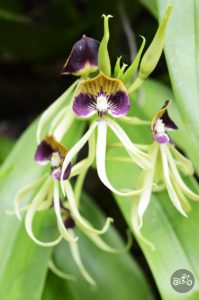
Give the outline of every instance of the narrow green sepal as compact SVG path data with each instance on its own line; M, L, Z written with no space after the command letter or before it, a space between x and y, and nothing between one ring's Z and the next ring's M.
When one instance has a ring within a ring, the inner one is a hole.
M132 81L136 71L137 71L140 60L143 50L145 46L146 40L143 36L141 36L142 40L142 43L138 52L135 58L132 63L129 67L124 74L123 78L123 82L126 84L130 83Z
M102 71L105 75L110 76L111 74L111 65L108 50L108 43L110 35L109 32L109 18L114 17L110 15L107 15L107 16L103 14L102 16L104 19L104 35L100 44L99 50L98 53L98 60L99 70Z
M124 72L126 68L128 65L124 63L123 63L121 68L118 74L117 78L123 81Z
M144 55L142 59L139 72L139 76L144 79L148 77L150 73L154 70L158 62L163 50L165 34L167 25L173 6L170 3L167 7L167 9L162 21L160 24L158 29L154 37L152 42L147 50Z
M169 4L166 11L162 21L159 26L157 31L150 45L144 55L141 61L139 72L136 81L132 84L128 90L129 94L133 92L139 88L143 83L146 78L152 73L156 66L159 60L163 50L165 34L167 25L173 6Z
M121 56L119 57L118 57L115 65L114 72L114 77L117 78L118 78L118 75L121 69L120 65L122 56Z

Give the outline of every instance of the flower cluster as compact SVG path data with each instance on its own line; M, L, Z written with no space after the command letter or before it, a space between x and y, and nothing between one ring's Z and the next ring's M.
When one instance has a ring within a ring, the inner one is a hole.
M137 200L133 201L132 226L136 234L147 243L151 245L142 235L140 230L144 213L149 203L153 190L167 189L171 200L180 213L186 216L185 210L189 208L186 197L195 200L199 200L199 196L192 192L183 181L178 170L189 170L190 175L193 171L191 163L176 149L167 132L178 128L168 115L167 109L171 101L167 101L161 110L155 116L152 121L151 130L154 141L152 145L147 146L148 152L144 151L130 139L122 127L118 124L117 120L134 125L150 125L150 121L142 120L138 118L127 116L131 106L130 95L141 86L144 81L154 69L161 55L166 27L172 7L169 5L164 17L151 44L141 59L145 41L144 37L140 50L129 68L126 64L120 65L121 58L118 59L112 73L108 51L109 31L109 16L103 15L104 21L104 34L101 43L84 35L73 47L70 55L63 68L63 74L72 74L80 77L66 92L43 113L39 121L37 132L37 140L38 144L35 154L35 161L42 165L49 165L50 169L40 179L19 191L15 199L15 211L18 217L21 218L20 211L26 211L25 222L26 229L30 237L38 244L45 247L57 245L62 238L69 242L73 257L85 279L92 285L96 283L84 267L79 254L77 238L74 227L78 227L99 247L106 252L117 253L129 249L131 242L130 235L125 249L115 249L106 244L100 236L108 230L112 219L108 217L102 229L97 229L82 216L80 210L80 197L82 188L88 169L95 163L98 175L102 183L113 193L124 197L135 196ZM115 135L129 156L130 160L141 168L141 179L137 189L119 189L111 184L106 168L107 129ZM35 237L32 228L33 219L37 211L54 209L56 217L59 234L55 240L47 243L42 242ZM77 119L81 119L88 123L88 128L81 138L69 149L63 144L63 140L71 125ZM77 162L78 152L88 143L88 156ZM37 190L30 204L23 206L19 205L29 193ZM70 275L63 275L51 262L50 267L58 274L70 279ZM77 177L74 189L70 181L72 177ZM48 128L43 138L43 130ZM138 77L133 80L136 71Z

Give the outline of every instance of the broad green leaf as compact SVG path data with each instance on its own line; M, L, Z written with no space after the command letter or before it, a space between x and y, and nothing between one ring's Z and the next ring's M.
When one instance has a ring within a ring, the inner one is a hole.
M75 300L80 298L75 298L71 290L70 289L68 282L65 280L61 279L54 274L50 271L48 271L48 273L44 288L42 298L40 299L45 300L67 300L65 299L71 300Z
M12 147L14 143L14 141L8 138L4 137L0 137L0 164L2 163L11 150Z
M151 299L153 298L150 293L141 273L137 265L128 253L118 254L114 254L106 253L99 249L78 230L76 235L80 236L78 243L83 262L85 263L87 269L95 280L97 284L96 290L89 287L89 286L81 276L72 259L68 245L65 243L59 244L55 250L55 259L57 266L66 272L74 274L77 279L77 282L67 282L66 285L70 290L74 299L87 299L87 300L95 298L97 300L106 299L110 298L116 300L127 299L125 300L136 299ZM97 207L89 197L84 195L81 200L81 210L88 220L97 227L104 225L105 218ZM125 247L115 230L111 228L106 235L101 237L110 245L119 248Z
M199 214L199 203L195 203L191 202L192 208L188 218L181 216L172 205L170 200L166 191L154 194L152 198L148 209L144 217L144 223L142 231L145 237L153 243L156 247L156 251L153 252L149 247L138 240L151 269L163 300L177 299L191 299L196 300L199 293L199 272L198 268L199 254L199 240L197 231ZM152 118L153 114L157 112L171 92L163 86L153 81L148 81L144 86L139 102L139 107L135 108L135 103L133 108L139 113L142 118ZM132 168L129 168L129 164L119 163L114 163L110 161L107 168L109 171L109 176L114 185L121 188L131 188L137 181L138 168L135 168L132 163ZM189 269L194 274L195 280L194 288L187 294L179 294L174 291L170 284L170 280L172 273L181 268ZM152 142L151 134L149 129L143 126L138 128L138 126L130 128L128 126L124 126L129 135L135 143L148 143ZM131 225L130 214L133 198L124 199L120 197L116 197L117 202L123 213L128 223ZM182 134L172 135L173 139L182 145L184 144L185 136ZM187 182L193 190L199 191L193 178ZM109 150L108 157L121 155L122 151ZM172 117L180 120L178 111L175 108L172 112ZM116 140L110 136L111 139Z

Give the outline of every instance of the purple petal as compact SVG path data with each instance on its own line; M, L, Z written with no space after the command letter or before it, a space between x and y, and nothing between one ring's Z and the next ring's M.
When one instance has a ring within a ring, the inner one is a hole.
M99 42L92 38L89 38L85 36L83 36L83 38L74 44L70 55L64 66L62 73L63 74L71 74L82 75L84 72L84 68L89 69L90 72L93 72L97 70L98 62L98 56Z
M91 95L86 94L81 92L79 95L74 98L73 107L74 112L79 116L82 117L88 117L93 114L95 113L96 109L96 102L95 98Z
M53 149L44 139L38 146L36 150L35 157L34 155L34 160L41 164L47 163L50 159L53 152Z
M64 173L63 180L65 180L69 178L71 172L72 164L70 163L66 169ZM55 179L59 181L60 181L61 177L61 172L60 168L53 170L52 174Z
M116 93L111 95L108 100L108 104L109 112L114 116L119 116L127 114L130 108L130 103L128 95L125 91L117 91Z
M160 136L155 133L153 133L153 136L156 141L161 144L170 142L170 140L169 136L165 133Z

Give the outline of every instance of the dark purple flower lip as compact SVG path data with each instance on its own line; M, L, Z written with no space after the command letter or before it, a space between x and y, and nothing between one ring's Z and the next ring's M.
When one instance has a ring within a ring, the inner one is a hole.
M73 109L76 114L80 117L89 117L97 112L100 117L104 116L108 113L116 117L118 117L127 114L130 108L130 103L127 91L123 83L118 79L108 77L101 73L94 78L87 80L81 83L74 99L73 105Z
M71 213L69 209L65 207L61 200L60 201L60 205L63 215L65 228L67 229L74 228L76 224L75 223L74 219L72 218Z
M74 220L69 209L64 206L63 201L60 197L60 206L62 214L62 218L64 219L64 224L66 229L74 228L76 225ZM51 208L55 207L54 206L54 202L53 201L50 207Z
M176 125L170 118L167 111L168 107L172 102L172 100L167 100L161 109L154 117L151 124L151 128L154 139L160 144L165 143L171 142L171 140L166 131L171 131L177 129L178 129Z
M71 74L79 76L92 73L98 70L98 56L99 42L96 40L92 38L87 37L84 35L80 40L75 43L69 56L63 68L62 73L63 74Z
M55 179L60 181L61 175L61 170L63 162L63 161L68 151L66 147L62 144L57 141L54 136L51 135L47 135L44 140L41 141L36 150L34 160L38 163L44 165L50 163L51 167L52 175ZM70 175L72 164L70 163L66 169L64 173L63 179L66 180Z

